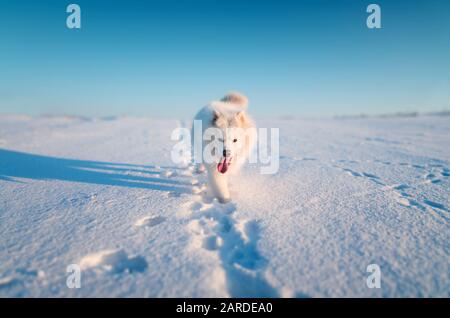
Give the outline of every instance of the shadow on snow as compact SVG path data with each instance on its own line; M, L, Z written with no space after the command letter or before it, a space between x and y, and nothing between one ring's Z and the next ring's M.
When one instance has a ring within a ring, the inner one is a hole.
M191 193L191 188L190 184L171 179L159 177L166 170L180 169L176 167L159 167L144 165L137 165L121 163L115 163L69 159L52 157L21 152L3 149L0 149L0 180L11 181L17 181L11 178L23 178L39 180L56 180L94 184L166 191L171 191L177 193ZM128 173L139 173L140 175L131 175Z

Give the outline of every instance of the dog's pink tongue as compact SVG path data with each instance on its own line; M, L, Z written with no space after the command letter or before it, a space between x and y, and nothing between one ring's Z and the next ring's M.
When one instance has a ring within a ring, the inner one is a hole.
M219 163L217 167L218 171L223 174L228 170L228 167L229 163L227 162L227 158L225 158L223 157Z

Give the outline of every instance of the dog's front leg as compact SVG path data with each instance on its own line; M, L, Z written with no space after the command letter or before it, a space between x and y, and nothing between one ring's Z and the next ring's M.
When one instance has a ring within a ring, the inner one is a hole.
M214 167L213 169L209 169L208 174L208 178L210 189L213 195L217 198L220 203L226 203L230 201L231 200L229 191L228 186L228 176L224 174L220 174Z

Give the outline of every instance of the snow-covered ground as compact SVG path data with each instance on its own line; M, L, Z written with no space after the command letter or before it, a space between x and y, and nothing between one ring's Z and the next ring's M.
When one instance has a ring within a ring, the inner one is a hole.
M259 127L280 127L280 169L276 175L261 175L257 166L250 166L232 185L233 203L222 205L216 202L205 202L200 191L205 177L194 173L191 168L173 165L170 158L172 130L186 122L166 119L124 118L87 119L83 118L6 116L0 116L0 297L57 296L230 297L251 296L299 297L348 297L449 296L450 144L450 117L380 118L302 120L258 120ZM366 267L373 262L381 267L381 289L368 289ZM81 268L81 289L69 289L66 284L68 264L78 264Z

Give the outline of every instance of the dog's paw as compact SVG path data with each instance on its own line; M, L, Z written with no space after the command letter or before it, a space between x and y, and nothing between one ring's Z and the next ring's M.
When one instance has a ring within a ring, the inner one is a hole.
M219 202L219 203L224 204L230 203L231 202L231 198L225 198L219 197L217 198Z

